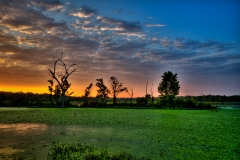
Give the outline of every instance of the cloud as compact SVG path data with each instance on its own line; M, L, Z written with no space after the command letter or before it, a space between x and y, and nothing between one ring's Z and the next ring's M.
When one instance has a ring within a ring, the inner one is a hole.
M165 27L165 25L163 24L145 24L146 27Z
M102 25L107 25L108 28L118 28L119 30L123 30L127 32L138 32L142 31L141 25L140 22L136 21L132 22L125 21L113 18L107 17L98 17L97 21L98 20Z
M94 26L90 25L88 26L82 26L82 29L85 30L93 30L97 31L101 29L97 26Z
M145 34L138 32L134 32L136 33L132 32L128 33L124 32L117 32L118 35L127 36L136 36L140 38L145 37L143 36L147 36Z
M32 5L42 10L54 11L57 10L62 9L64 6L62 2L58 0L31 0L31 5Z
M0 46L4 44L17 44L17 38L14 36L8 33L4 33L1 29L0 32Z
M232 43L220 42L214 39L202 41L192 39L188 39L180 37L181 38L170 39L166 37L159 39L159 43L163 46L161 47L170 48L168 49L173 48L179 50L190 50L198 52L208 52L212 51L221 52L228 51L233 49L236 48L235 44L231 42Z
M97 14L97 11L96 10L91 8L92 7L85 6L83 6L81 7L75 11L73 12L69 12L69 15L74 16L81 18L88 18L92 16Z

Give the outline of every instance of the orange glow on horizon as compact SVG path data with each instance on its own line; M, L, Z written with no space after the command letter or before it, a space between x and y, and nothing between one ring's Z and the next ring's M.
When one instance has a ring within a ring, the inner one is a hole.
M14 86L12 85L8 85L0 86L0 91L13 92L22 92L26 93L29 92L42 94L45 93L49 94L48 87L49 84L47 82L46 85L39 85L37 86L33 84L31 85L18 85ZM75 97L80 97L84 96L84 91L87 85L82 84L81 86L77 85L73 85L73 88L69 88L68 92L75 92L71 95ZM133 96L134 98L139 97L144 97L146 93L145 88L136 88L138 87L134 88L134 94ZM178 97L179 96L184 96L188 95L187 92L186 92L189 87L185 86L181 87ZM96 97L98 88L95 86L93 86L90 96L92 97ZM129 98L130 98L129 94L125 92L121 92L117 97L118 98L124 97ZM156 87L153 91L153 96L158 98L159 94ZM111 94L109 94L109 97L111 98L114 96ZM185 88L185 90L181 89L184 88ZM150 94L150 91L147 93Z
M32 87L26 86L28 87L22 86L8 86L10 87L4 86L5 87L1 86L0 85L1 91L12 92L22 92L26 93L29 92L42 94L40 93L48 93L48 89L47 91L46 87Z
M22 92L26 93L28 92L41 94L46 93L48 94L49 92L47 88L47 86L41 86L35 87L31 86L8 86L10 87L4 86L0 86L0 91L11 92L15 93L16 92ZM82 87L81 89L75 90L73 90L69 89L68 92L74 92L72 96L80 97L84 95L84 90ZM145 92L141 93L140 94L137 90L136 92L135 90L133 98L139 97L143 97L145 96ZM117 96L118 98L123 97L130 98L129 94L125 92L121 93ZM95 87L91 92L90 96L93 97L95 97L97 95L97 91ZM188 94L183 93L180 89L180 92L178 96L185 96ZM159 95L158 91L157 93L156 91L153 96L156 97L160 96ZM109 94L109 97L112 98L112 96L113 95ZM79 92L80 91L82 92Z

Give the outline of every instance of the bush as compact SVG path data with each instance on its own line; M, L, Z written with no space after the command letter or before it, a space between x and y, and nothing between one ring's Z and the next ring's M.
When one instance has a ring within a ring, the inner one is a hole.
M148 102L148 101L149 100L144 97L140 97L136 99L136 102L138 106L146 106Z
M122 160L126 159L129 160L136 160L136 156L132 156L132 155L124 151L121 151L121 152L117 154L109 155L107 148L102 149L98 149L96 148L92 145L88 145L79 143L65 144L57 142L58 143L52 143L52 145L50 151L51 151L48 155L47 159L50 160L60 160L64 159L73 160ZM140 159L144 160L144 157Z

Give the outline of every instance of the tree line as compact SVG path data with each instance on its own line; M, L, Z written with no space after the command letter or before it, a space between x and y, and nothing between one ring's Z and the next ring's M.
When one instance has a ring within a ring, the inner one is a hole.
M146 93L144 97L139 97L135 99L135 104L132 103L133 98L134 94L134 87L125 87L118 77L114 76L111 76L108 81L109 83L109 89L105 84L102 77L97 79L96 80L97 93L96 97L91 97L92 88L95 84L91 83L85 88L82 100L83 102L81 106L86 107L106 106L110 95L112 95L112 105L116 105L118 95L123 92L127 92L130 97L130 104L137 106L148 106L162 108L173 108L200 109L208 109L213 107L211 105L207 105L201 102L240 102L240 96L230 96L208 95L194 96L176 97L179 93L180 87L179 82L177 78L177 73L173 74L171 71L163 72L162 79L157 88L159 93L159 100L155 103L152 89L153 83L151 89L151 94L148 94L147 91L148 81L146 87ZM72 100L77 100L76 97L72 97L73 92L68 91L71 85L68 81L69 76L78 70L77 64L73 64L68 67L63 60L63 50L60 57L56 59L54 57L54 65L52 70L48 69L51 79L47 81L51 84L48 86L49 94L38 94L18 92L19 93L4 92L0 92L0 106L44 106L48 105L53 106L73 106L70 102ZM62 71L64 72L60 73L59 72L58 66L63 66Z
M0 107L32 107L30 106L39 107L43 107L60 106L62 102L57 101L56 105L51 105L51 103L49 97L49 93L45 93L41 94L29 92L23 93L25 92L10 92L0 91ZM175 104L175 102L179 104L181 101L189 103L203 103L201 104L215 102L222 104L220 103L234 103L239 104L240 100L240 95L227 96L217 95L202 95L200 96L186 96L176 97L174 101ZM119 102L116 104L121 107L121 105L140 106L152 106L151 100L147 102L149 103L137 103L137 99L145 98L143 97L132 97L132 101L130 97L121 98L123 97L119 98L118 99ZM84 103L85 97L85 95L81 97L65 96L66 100L65 104L68 106L75 106L71 104L73 101L82 102ZM98 98L92 97L88 97L89 108L90 107L96 105L98 101ZM163 108L166 106L161 105L160 107L160 98L158 97L154 97L155 100L154 107L159 108ZM219 101L216 97L222 97L222 101ZM106 101L108 102L113 101L107 97ZM217 99L212 98L208 99L207 97L214 97ZM186 103L186 105L182 108L188 108ZM74 107L78 107L80 106L76 106ZM100 104L97 105L101 106ZM195 107L190 107L193 108Z

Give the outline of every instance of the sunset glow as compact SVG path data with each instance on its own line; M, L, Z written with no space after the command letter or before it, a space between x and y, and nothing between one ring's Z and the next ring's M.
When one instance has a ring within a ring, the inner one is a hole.
M194 0L190 2L169 1L112 1L84 0L78 1L68 0L43 1L29 0L18 1L12 0L0 0L0 87L0 91L44 93L48 93L49 78L48 69L53 69L54 58L58 58L64 48L63 60L68 67L75 62L79 67L76 73L72 74L69 79L71 86L69 92L73 91L75 96L82 96L86 87L91 83L95 84L97 78L102 78L108 87L110 75L118 77L126 87L134 86L134 97L144 96L146 92L146 85L148 80L148 94L152 86L155 98L159 95L157 88L163 73L167 71L171 71L178 74L178 79L180 83L180 95L199 95L203 94L226 95L240 95L240 37L240 19L239 0L202 1ZM128 93L121 93L118 97L129 97ZM97 88L93 87L92 96L96 95Z

